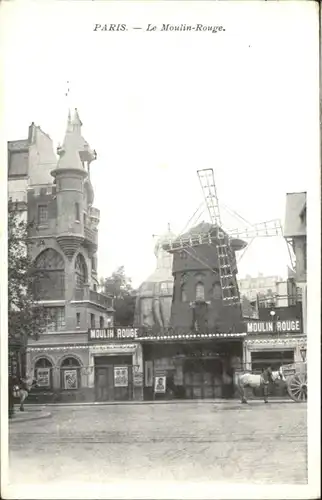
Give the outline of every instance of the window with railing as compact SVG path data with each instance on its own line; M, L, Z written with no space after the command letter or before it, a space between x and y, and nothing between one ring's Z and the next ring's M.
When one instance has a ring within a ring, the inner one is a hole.
M45 307L45 311L46 331L48 333L61 331L65 329L65 307L55 306L57 307Z
M84 255L78 254L76 259L75 262L75 274L76 286L76 290L83 290L85 285L87 282L87 268L85 260L83 256Z
M90 326L93 330L95 327L95 315L91 313L90 314Z
M196 284L196 301L201 301L205 300L205 292L203 283L200 282Z
M100 329L103 329L104 327L104 318L105 317L101 316L100 315L99 322Z
M39 225L46 224L48 221L48 209L47 205L38 205L38 223Z

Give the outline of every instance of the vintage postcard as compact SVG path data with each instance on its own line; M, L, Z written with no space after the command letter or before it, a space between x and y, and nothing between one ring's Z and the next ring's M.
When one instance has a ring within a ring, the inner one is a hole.
M320 498L320 191L319 4L311 1L3 1L0 6L2 164L1 168L1 494L4 499L171 498L219 498L223 499Z

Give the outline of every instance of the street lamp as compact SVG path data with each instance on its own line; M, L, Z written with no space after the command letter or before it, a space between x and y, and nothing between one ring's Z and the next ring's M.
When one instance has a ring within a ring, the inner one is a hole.
M274 322L276 314L275 310L270 310L270 315L273 322L273 330L275 330L274 326L275 324Z
M307 361L306 360L307 350L305 346L301 346L300 348L300 352L302 359L303 362Z

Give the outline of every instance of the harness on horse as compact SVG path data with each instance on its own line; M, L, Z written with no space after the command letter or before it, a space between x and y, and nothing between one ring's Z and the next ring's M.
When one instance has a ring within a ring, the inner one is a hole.
M265 378L262 374L261 376L261 385L269 385L269 381L270 380L266 379Z
M270 368L267 368L261 375L261 384L266 386L269 385L270 381L272 381L272 372Z

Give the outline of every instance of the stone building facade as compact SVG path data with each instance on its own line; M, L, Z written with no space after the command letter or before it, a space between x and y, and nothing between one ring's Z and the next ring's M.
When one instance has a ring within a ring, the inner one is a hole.
M126 349L122 340L115 341L114 346L107 346L99 340L89 341L89 329L113 328L114 311L112 298L98 292L97 262L99 210L93 206L94 190L91 181L90 170L96 155L82 136L82 123L76 109L72 117L69 113L64 141L55 154L51 138L34 124L30 125L28 140L8 142L9 158L9 195L13 201L17 200L24 203L24 215L33 224L29 233L29 252L33 260L35 276L34 291L37 301L44 309L46 321L39 339L29 341L27 353L27 372L37 378L37 386L30 395L30 400L98 400L98 379L104 375L106 385L114 364L133 365L140 368L140 347L134 344ZM121 396L127 399L138 397L137 392L131 389ZM99 376L96 365L100 365ZM124 360L124 351L128 356ZM113 379L110 383L113 389Z
M263 331L255 333L250 332L246 322L247 337L244 342L244 361L252 370L270 362L276 368L280 365L301 362L306 359L307 332L306 305L307 296L306 287L306 193L288 193L286 199L286 207L284 229L284 236L290 246L295 258L295 268L290 279L285 283L285 287L280 295L283 300L277 300L275 305L268 309L260 309L259 322L271 327L273 331ZM280 323L284 328L277 328Z

